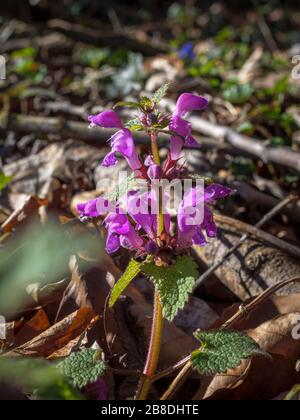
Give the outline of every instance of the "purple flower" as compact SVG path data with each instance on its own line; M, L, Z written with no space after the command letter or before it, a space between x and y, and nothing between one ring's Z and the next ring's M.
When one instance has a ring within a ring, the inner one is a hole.
M104 159L102 163L104 167L108 167L116 165L118 162L118 158L114 155L119 152L127 161L130 167L134 171L140 169L142 166L137 154L132 135L129 129L125 128L124 127L118 115L112 110L108 110L94 116L90 116L89 119L91 126L99 126L105 128L117 128L120 130L112 136L109 140L110 145L112 150Z
M204 189L203 192L201 188L193 188L185 195L179 207L178 218L178 244L180 248L190 247L193 244L202 246L206 244L206 238L203 232L205 232L207 237L211 238L216 237L217 229L212 212L206 204L211 204L216 200L227 196L233 193L231 189L218 184L211 184L210 186Z
M108 110L96 115L92 115L88 117L89 122L91 123L91 127L98 126L102 127L103 128L123 128L123 125L119 116L112 110Z
M110 201L102 197L97 197L99 198L93 199L85 203L78 204L77 206L77 210L81 217L87 217L91 218L98 217L102 215L106 214L111 211L115 209L114 208L113 204L109 202Z
M113 135L109 140L112 151L104 159L102 164L104 167L108 167L116 165L118 163L118 159L116 158L115 153L120 153L127 161L130 167L134 171L140 169L142 165L138 157L135 147L133 138L129 129L123 128Z
M157 216L159 209L158 200L155 189L150 192L145 192L141 194L138 192L131 194L128 198L128 212L132 219L137 223L136 227L137 231L143 229L151 240L155 241L157 237ZM169 233L170 229L171 221L170 215L166 213L164 216L164 222L165 232Z
M178 54L181 59L188 59L192 61L194 60L196 56L194 52L194 48L192 42L187 42L181 46L182 47L178 49Z
M121 246L127 249L132 250L143 250L143 246L144 242L142 238L138 235L134 228L129 221L127 216L124 214L109 214L106 218L104 222L108 233L106 245L106 249L109 254L113 253L118 251Z
M172 159L177 161L180 157L181 151L184 145L191 147L198 146L198 144L191 134L192 132L192 128L191 123L182 118L187 114L192 111L205 109L208 105L208 100L203 97L187 93L185 93L179 96L175 110L172 115L171 121L169 126L170 130L179 135L180 136L172 136L170 140L171 144L170 150Z

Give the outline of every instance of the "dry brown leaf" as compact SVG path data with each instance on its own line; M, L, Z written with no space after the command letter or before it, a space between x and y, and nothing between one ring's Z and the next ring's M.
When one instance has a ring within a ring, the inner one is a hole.
M59 319L65 316L75 307L80 307L89 306L98 317L98 319L88 333L88 341L92 344L96 341L105 352L111 352L116 353L122 349L119 344L115 339L117 335L118 328L114 316L114 312L107 309L107 302L111 289L110 275L106 270L111 267L107 264L106 268L102 268L103 263L97 264L77 256L72 256L70 260L71 281L66 289L58 311Z
M16 334L14 338L14 347L17 347L31 340L35 337L49 328L50 326L49 320L46 313L43 309L40 309L33 317L22 326Z
M41 199L35 196L28 196L28 197L21 207L15 210L9 218L3 223L1 227L5 233L9 233L13 231L19 224L24 223L24 221L28 221L29 218L37 215L37 212L40 207L46 205L48 201L44 199Z
M94 313L92 309L88 307L82 307L77 311L68 316L61 321L55 324L45 331L30 341L14 349L9 355L14 356L20 355L32 357L47 357L51 354L64 346L77 337L80 337L83 332L89 327L94 316Z

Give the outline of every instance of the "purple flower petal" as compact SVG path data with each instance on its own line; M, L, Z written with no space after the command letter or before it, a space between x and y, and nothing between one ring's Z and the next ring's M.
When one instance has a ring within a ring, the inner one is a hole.
M97 210L97 199L93 199L85 203L82 203L77 205L77 209L79 213L82 217L98 217L99 215L98 211Z
M97 115L92 115L88 117L89 122L93 125L99 126L105 128L123 128L123 125L119 116L115 112L111 110L107 110Z
M99 198L93 199L85 203L81 203L77 205L77 209L81 216L86 217L98 217L107 213L115 210L115 206L108 200L102 197L97 197Z
M114 153L118 152L124 157L125 157L128 163L132 170L136 170L141 169L142 165L137 155L132 135L129 129L122 129L112 136L110 140L111 146Z
M201 146L192 136L188 136L186 140L185 145L186 147L195 148L200 148Z
M183 140L179 137L174 137L173 135L170 139L170 151L171 159L175 161L177 161L181 156L181 152L184 144Z
M190 134L191 136L192 128L191 123L183 119L179 116L175 114L172 118L169 126L171 131L172 131L185 138L187 138Z
M206 239L204 235L199 228L196 232L192 239L194 244L200 246L205 246L207 243Z
M213 220L206 224L205 229L208 237L211 238L215 238L217 235L217 227L214 221L215 220Z
M142 250L142 245L143 247L144 242L141 238L135 231L132 226L130 230L130 232L125 236L126 235L122 235L120 236L121 244L124 248L132 250Z
M147 173L149 178L152 180L158 179L157 180L161 179L163 175L163 171L160 165L158 165L154 164L150 166Z
M226 197L232 194L232 190L229 188L225 186L218 184L210 184L205 190L205 201L209 203L210 203L218 199Z
M104 222L110 232L115 233L120 235L124 235L128 234L130 230L130 226L131 226L127 217L125 214L110 214L105 218Z
M110 254L114 253L118 251L121 245L120 244L120 239L117 235L109 233L108 234L106 244L106 251Z
M150 241L147 242L146 247L146 249L145 247L147 253L150 254L157 255L158 253L158 249L159 251L158 244L157 246L156 242L150 240Z
M188 93L183 93L179 98L177 102L176 109L174 114L179 116L181 117L188 113L193 111L205 109L208 105L208 101L206 98Z
M119 152L120 153L125 157L129 158L132 154L134 150L134 143L132 135L129 129L123 129L121 130L120 130L111 137L110 142L112 147L115 152Z
M154 160L152 155L148 155L144 162L144 165L148 167L154 164L155 164Z
M102 166L105 167L109 167L114 166L118 163L118 159L115 156L114 152L109 152L104 158L102 162Z

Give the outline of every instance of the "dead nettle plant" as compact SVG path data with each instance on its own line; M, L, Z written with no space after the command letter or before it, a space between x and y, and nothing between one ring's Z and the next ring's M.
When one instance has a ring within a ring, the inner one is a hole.
M155 288L152 328L147 358L135 399L146 399L153 381L162 376L157 370L163 327L163 320L173 321L179 309L184 307L198 277L197 265L191 256L189 249L192 245L205 246L208 238L216 238L217 230L211 206L215 202L231 195L233 191L225 186L213 183L189 173L181 157L183 147L200 147L192 135L192 124L185 118L191 111L201 111L209 105L206 98L189 93L184 93L179 96L175 111L171 115L160 112L158 105L169 89L166 83L151 97L141 97L140 102L118 102L115 107L128 107L138 110L138 117L124 124L115 110L108 110L88 118L92 127L115 128L116 132L109 140L111 150L103 160L102 165L108 167L116 165L120 156L125 158L132 172L126 183L126 188L119 186L119 193L112 196L101 196L77 207L82 221L105 216L104 223L107 232L106 251L112 255L122 247L130 252L132 258L127 268L112 290L109 302L111 308L131 281L141 273L153 280ZM263 352L250 337L234 331L196 331L195 336L200 342L199 347L188 359L190 365L202 374L211 375L224 372L239 365L242 359ZM149 154L142 159L136 149L133 134L136 130L145 132L149 139ZM169 153L162 162L158 139L160 133L168 134L170 141ZM165 187L170 182L178 186L185 186L179 190L180 197L177 205L170 210L171 189Z

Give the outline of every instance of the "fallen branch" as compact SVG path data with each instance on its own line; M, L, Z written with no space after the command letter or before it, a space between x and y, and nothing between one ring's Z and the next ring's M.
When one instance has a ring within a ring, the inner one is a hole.
M98 30L79 24L75 24L59 19L55 19L48 22L48 27L49 29L63 34L69 38L71 38L76 41L91 44L100 47L120 48L120 46L129 50L143 52L144 54L153 55L166 52L166 48L157 45L153 45L149 42L143 40L139 40L135 34L125 30L121 33L114 33L110 30Z
M90 144L101 147L105 146L107 141L116 130L113 130L96 127L90 130L87 123L72 121L57 117L32 116L28 115L11 114L8 118L6 129L24 133L36 133L56 135L61 139L71 138L72 139L78 139ZM143 144L147 144L148 140L142 132L136 132L134 135L139 142Z

